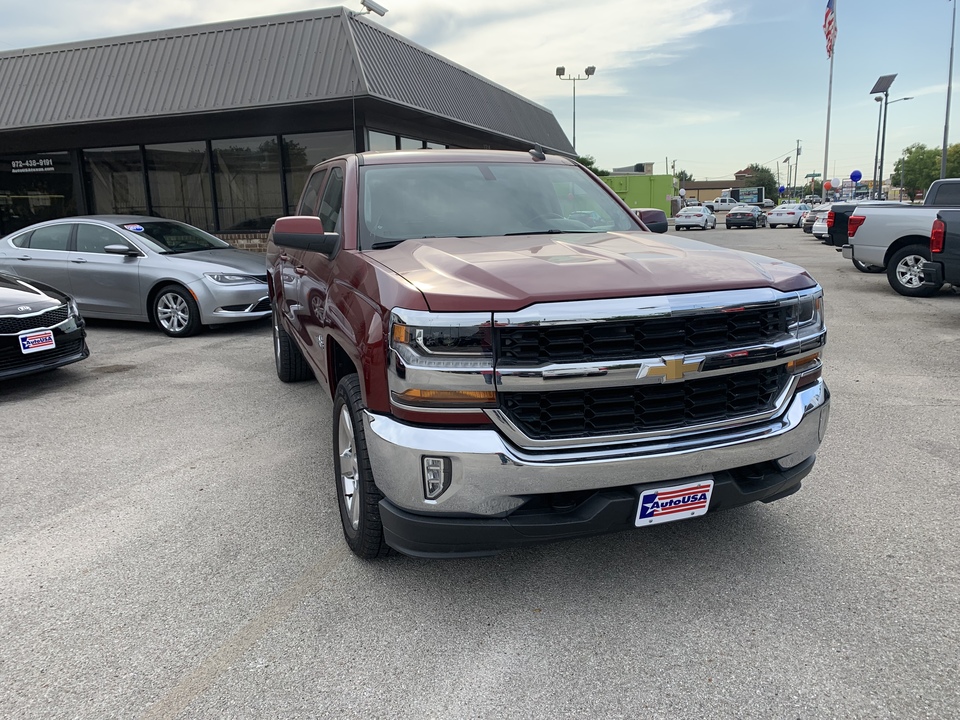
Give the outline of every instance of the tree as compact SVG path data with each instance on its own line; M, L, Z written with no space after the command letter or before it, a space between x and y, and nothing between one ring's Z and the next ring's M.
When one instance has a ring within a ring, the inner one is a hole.
M904 188L910 199L913 199L918 191L925 191L934 180L939 178L941 150L936 148L929 148L921 143L916 143L904 149L902 155L894 162L894 170L891 176L891 182L893 186ZM955 167L960 167L960 146L954 145L948 147L948 172L950 168L952 154Z
M765 197L773 199L778 197L778 188L775 175L769 168L753 163L746 168L751 173L744 178L744 187L764 187Z
M694 177L686 171L682 169L676 171L675 178L679 181L694 181Z
M592 156L579 156L577 161L598 176L610 176L610 171L602 169L596 167L596 159Z

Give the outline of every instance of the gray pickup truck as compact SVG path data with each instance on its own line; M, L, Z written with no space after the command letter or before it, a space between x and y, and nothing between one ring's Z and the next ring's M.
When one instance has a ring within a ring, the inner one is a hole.
M835 204L828 218L829 236L826 243L834 246L862 272L886 272L891 287L903 296L928 297L939 291L940 286L924 281L923 263L930 261L929 241L931 229L939 208L952 207L960 209L960 179L936 180L927 191L923 205L915 206L894 202L866 202L855 204Z

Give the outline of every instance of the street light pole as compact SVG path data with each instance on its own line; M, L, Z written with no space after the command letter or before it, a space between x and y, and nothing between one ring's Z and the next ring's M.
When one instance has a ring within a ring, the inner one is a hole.
M870 92L876 101L881 103L881 116L883 120L883 134L880 130L880 122L878 118L878 153L879 161L875 158L874 195L875 199L880 199L883 184L882 172L885 138L886 116L886 109L889 89L897 75L892 74L879 77Z
M557 66L556 71L557 77L562 80L568 80L573 82L573 126L572 143L574 151L576 152L576 82L579 80L587 80L594 75L596 69L595 66L588 66L584 71L584 76L576 75L578 76L567 75L565 78L566 70L564 66Z
M945 119L943 143L942 148L941 158L940 179L946 178L947 168L947 155L948 143L949 121L951 100L954 51L955 30L956 24L956 12L957 0L953 0L953 5L951 31L951 40L949 58L948 82Z
M888 101L888 93L884 91L883 135L882 133L880 156L879 177L880 190L882 194L883 180L883 169L885 146L885 139L887 119L888 109L889 104L893 104L899 102L913 99L913 97L905 97L892 101Z
M887 114L888 98L888 91L884 91L883 116L883 126L878 174L879 190L880 196L876 199L882 199L883 182L883 170L885 147L885 141Z
M879 163L881 132L881 123L883 115L883 97L878 95L873 98L879 103L878 112L878 126L876 144L875 157L873 169L873 195L874 199L879 199L879 193L877 189L877 178Z

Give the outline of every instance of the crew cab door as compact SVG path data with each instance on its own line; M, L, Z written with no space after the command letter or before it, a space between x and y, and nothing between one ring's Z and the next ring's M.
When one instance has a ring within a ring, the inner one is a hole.
M305 346L309 341L309 337L305 334L302 322L303 309L301 305L301 296L300 287L302 279L306 272L302 262L303 250L290 247L283 247L276 260L274 281L279 290L278 313L289 322L288 331L296 335L301 346ZM327 171L324 167L314 173L308 178L294 215L316 215L317 207Z
M299 297L299 322L302 329L305 350L326 381L329 375L326 348L326 339L328 322L327 305L330 285L333 281L335 261L341 247L337 247L328 255L320 252L302 251L301 258ZM343 234L342 217L344 190L345 163L339 162L329 165L316 213L321 221L324 231Z

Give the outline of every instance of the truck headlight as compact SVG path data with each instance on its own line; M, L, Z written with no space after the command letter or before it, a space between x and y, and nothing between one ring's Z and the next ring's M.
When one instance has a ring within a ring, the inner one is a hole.
M822 333L825 327L823 296L822 290L818 288L814 291L802 293L797 304L791 306L788 314L790 331L796 334L799 340Z
M822 361L821 350L825 341L825 321L822 289L818 287L813 290L804 292L799 295L798 302L789 306L788 316L789 328L796 336L799 341L799 350L802 356L791 360L786 364L788 372L798 377L797 387L801 388L815 383L820 379L822 371Z
M397 404L414 407L455 409L493 407L496 403L493 375L492 315L477 313L431 313L398 309L392 313L390 329L390 370L388 378L392 400Z

